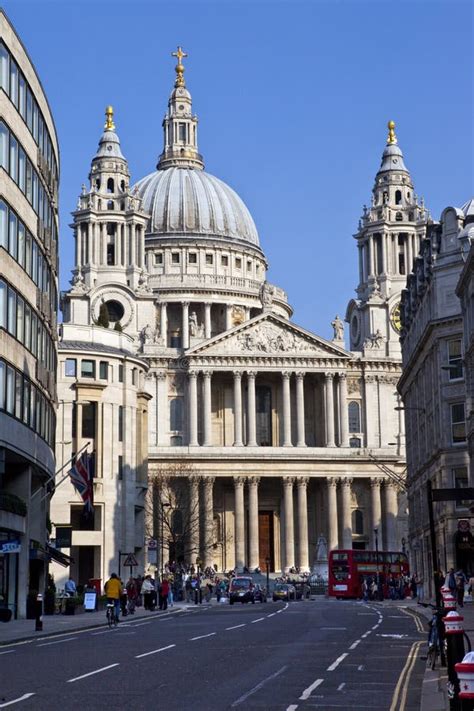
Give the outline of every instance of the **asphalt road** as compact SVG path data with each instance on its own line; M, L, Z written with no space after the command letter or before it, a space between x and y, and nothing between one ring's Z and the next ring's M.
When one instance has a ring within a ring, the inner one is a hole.
M417 627L413 616L388 603L376 604L319 599L311 601L192 608L137 620L126 618L116 629L90 630L0 648L0 708L31 709L50 711L110 709L145 710L160 708L186 710L257 709L288 711L358 709L382 711L418 711L424 663L419 657L426 637Z

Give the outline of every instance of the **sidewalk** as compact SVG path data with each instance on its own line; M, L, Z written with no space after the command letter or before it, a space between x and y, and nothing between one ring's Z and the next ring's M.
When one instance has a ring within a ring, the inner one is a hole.
M64 634L106 626L105 610L99 612L86 612L70 616L60 615L43 616L43 631L35 633L35 620L14 620L7 623L0 623L0 647L17 642L48 637L60 634ZM197 607L189 603L183 602L175 602L173 607L168 607L167 612L156 610L154 612L146 611L142 608L137 608L135 614L120 619L128 622L148 617L153 617ZM200 607L208 606L213 603L203 603Z

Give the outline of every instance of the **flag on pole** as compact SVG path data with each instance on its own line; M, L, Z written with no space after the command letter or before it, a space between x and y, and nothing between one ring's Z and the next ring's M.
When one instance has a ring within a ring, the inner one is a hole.
M69 471L69 475L72 483L84 502L84 512L89 514L93 512L93 493L92 476L90 464L90 458L87 452L83 452Z

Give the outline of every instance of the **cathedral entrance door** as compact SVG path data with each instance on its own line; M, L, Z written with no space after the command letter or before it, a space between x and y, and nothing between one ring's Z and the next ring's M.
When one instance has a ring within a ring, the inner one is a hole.
M269 569L272 573L274 570L274 538L273 515L273 511L259 511L258 517L259 525L259 566L263 574L266 572L266 558L270 559Z

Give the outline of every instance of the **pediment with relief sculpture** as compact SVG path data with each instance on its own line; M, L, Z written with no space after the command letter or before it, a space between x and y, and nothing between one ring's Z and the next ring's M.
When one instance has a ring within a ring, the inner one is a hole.
M230 330L216 336L195 346L188 351L187 355L220 355L281 356L342 357L350 358L350 354L342 348L311 333L280 317L270 314L262 314Z

